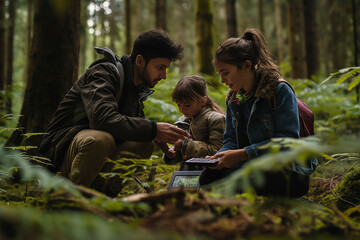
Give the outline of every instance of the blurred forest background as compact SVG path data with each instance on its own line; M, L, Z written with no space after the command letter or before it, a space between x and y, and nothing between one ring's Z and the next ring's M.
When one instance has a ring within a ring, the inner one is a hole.
M167 228L182 233L200 233L220 239L233 238L251 233L272 233L296 238L308 234L332 232L344 236L350 234L360 235L360 167L360 104L359 99L360 69L359 64L360 0L113 0L0 0L0 144L6 148L0 148L0 227L0 238L11 239L15 237L49 239L55 228L60 238L85 239L113 239L121 234L128 239L139 239L146 235L130 227L139 225L150 230ZM102 57L95 53L93 47L109 47L120 56L131 53L132 43L140 32L155 28L165 29L173 39L184 46L184 60L172 63L167 78L154 87L156 92L145 103L145 112L148 119L173 123L181 114L171 100L170 93L181 76L187 74L199 74L205 77L209 87L209 93L221 107L225 108L226 87L221 82L211 63L216 47L227 38L240 36L245 29L254 27L262 31L284 78L293 84L297 96L309 105L315 116L315 137L290 141L276 141L269 145L275 153L248 165L246 169L228 181L226 186L219 187L220 192L200 193L196 196L179 193L164 193L172 173L178 167L164 165L158 152L149 160L129 160L131 165L118 164L130 174L123 176L128 185L118 196L122 197L145 191L133 180L135 175L155 192L166 194L137 202L114 201L92 193L86 199L69 183L32 166L28 162L46 164L47 159L36 156L36 147L53 112L70 87L94 60ZM255 197L252 193L227 201L216 201L234 193L231 182L253 171L258 172L279 168L295 159L303 159L310 155L316 155L320 164L311 178L310 191L302 200L308 203L273 201ZM72 212L42 213L32 209L12 209L7 206L28 206L43 209L68 209L93 214L90 216ZM293 150L283 156L276 153L279 145L290 145ZM170 239L177 236L152 235L157 239ZM164 202L170 197L180 201L169 205ZM192 216L195 204L201 211L196 217ZM22 154L4 149L22 150ZM179 215L176 211L179 206L183 212ZM164 209L168 210L169 215L162 215ZM138 218L148 219L139 224ZM176 219L178 224L169 224ZM99 232L108 234L99 236ZM94 231L87 231L90 226Z
M115 51L120 56L131 52L132 42L140 32L154 28L165 29L175 41L182 43L185 49L185 58L180 62L174 63L169 72L174 73L171 78L178 79L180 75L197 73L206 76L209 84L223 94L214 98L223 106L223 96L227 90L222 88L211 63L213 54L219 43L230 37L240 36L244 29L254 27L259 29L264 33L272 53L280 68L285 79L308 79L319 83L332 73L344 68L358 65L359 52L358 47L360 1L356 0L321 0L317 1L305 0L253 0L249 1L241 0L180 0L176 1L166 0L77 0L73 1L47 0L0 0L0 67L1 113L9 119L21 115L19 125L24 128L23 132L43 132L51 115L64 94L97 56L92 47L98 46L102 47L106 46ZM15 145L21 145L22 139L16 133L11 142ZM14 122L3 119L2 123L9 127L14 127ZM171 88L175 83L168 81L166 85ZM173 122L174 118L164 120ZM170 114L160 114L165 117Z

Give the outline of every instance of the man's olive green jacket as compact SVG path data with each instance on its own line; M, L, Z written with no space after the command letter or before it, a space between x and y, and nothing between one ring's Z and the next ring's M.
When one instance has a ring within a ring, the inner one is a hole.
M54 171L57 171L61 165L68 147L75 135L80 131L84 129L93 129L109 132L114 138L116 143L127 141L150 142L156 137L156 122L145 119L143 101L154 92L144 85L136 86L133 81L133 69L129 57L125 55L121 59L124 70L124 79L121 78L115 65L106 58L101 59L93 63L74 85L65 96L50 121L48 128L39 148L39 152L45 156L50 158L55 166ZM120 94L120 81L126 81Z

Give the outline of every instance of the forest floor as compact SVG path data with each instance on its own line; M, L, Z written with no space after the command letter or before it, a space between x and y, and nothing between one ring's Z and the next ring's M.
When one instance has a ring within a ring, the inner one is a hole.
M120 197L113 199L92 190L77 186L75 192L60 188L55 190L44 191L36 182L20 183L2 182L0 187L2 191L0 199L0 239L180 239L335 239L343 238L350 239L360 239L360 205L355 206L348 210L340 210L336 205L324 204L324 198L332 194L336 185L341 179L341 173L349 166L341 167L335 165L330 167L320 166L317 173L311 177L311 187L307 195L299 199L269 198L245 194L226 197L210 192L179 188L169 191L162 189L158 189L153 193L149 194L141 192L124 197ZM163 184L164 189L167 183Z

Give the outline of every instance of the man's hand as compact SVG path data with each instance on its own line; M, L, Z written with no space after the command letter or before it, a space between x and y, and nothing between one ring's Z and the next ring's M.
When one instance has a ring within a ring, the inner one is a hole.
M159 140L160 139L156 138L152 141L154 141L154 143L158 145L161 150L165 153L168 152L169 148L169 145L168 147L167 143L159 141Z
M176 150L181 150L183 141L183 139L180 139L174 143L174 146Z
M248 156L245 150L246 149L238 149L236 150L229 150L222 152L216 154L210 157L207 156L207 158L215 159L220 157L220 159L216 167L210 167L208 168L214 169L231 168L235 166L239 163L248 160Z
M170 147L166 153L165 151L165 155L170 159L174 159L176 156L176 150L175 149L171 147L171 149Z
M179 140L179 139L183 139L187 137L190 137L190 134L187 132L171 124L167 123L159 122L161 123L157 123L157 134L156 136L159 141L167 143L173 144Z

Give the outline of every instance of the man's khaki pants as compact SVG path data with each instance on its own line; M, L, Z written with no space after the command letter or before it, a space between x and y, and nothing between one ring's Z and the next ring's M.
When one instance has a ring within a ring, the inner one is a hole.
M116 146L114 138L107 132L90 129L86 129L81 131L75 136L68 149L62 165L60 169L62 175L69 179L74 183L95 189L112 197L116 197L123 187L122 180L119 176L113 177L109 179L105 179L99 175L99 172L112 172L113 164L109 162L105 162L106 158L116 159L123 158L140 158L145 159L150 157L153 151L153 144L150 142L145 143L141 142L134 142L128 141Z

